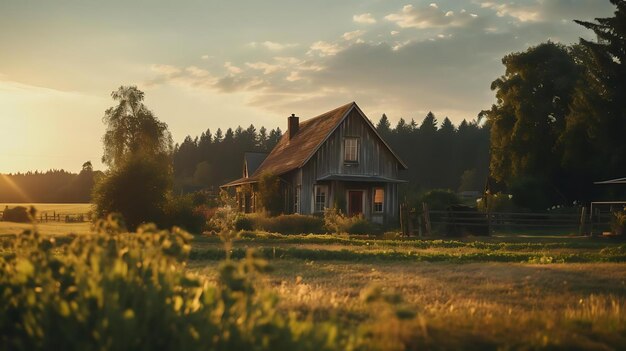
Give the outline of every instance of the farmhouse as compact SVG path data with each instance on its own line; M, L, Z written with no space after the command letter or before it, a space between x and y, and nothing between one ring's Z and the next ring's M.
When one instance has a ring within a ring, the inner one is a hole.
M254 212L258 207L258 183L263 174L272 174L280 179L280 190L283 201L283 213L315 214L322 213L325 208L334 207L351 216L361 214L370 221L382 224L397 224L399 214L398 183L405 182L399 179L399 171L407 169L406 165L393 151L377 132L375 128L355 102L352 102L301 123L295 115L288 117L288 129L271 153L259 164L259 154L245 154L243 177L221 186L235 190L240 212Z

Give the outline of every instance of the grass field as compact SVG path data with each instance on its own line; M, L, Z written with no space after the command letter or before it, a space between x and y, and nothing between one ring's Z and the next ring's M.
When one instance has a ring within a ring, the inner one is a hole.
M91 209L92 204L86 203L64 204L40 203L0 203L0 212L7 206L11 208L18 206L28 207L33 206L37 209L38 216L46 213L50 216L55 214L63 216L67 214L73 215L82 214L87 214ZM63 235L72 233L77 234L84 234L89 232L91 225L89 222L75 223L55 222L51 221L37 224L40 232L50 235ZM27 229L31 229L33 225L22 223L17 223L0 221L0 235L13 234L18 234Z
M552 236L508 236L454 240L382 240L324 235L292 236L245 233L234 245L231 255L241 258L247 248L253 248L270 262L274 270L261 282L280 296L280 309L318 320L339 320L347 326L356 325L373 317L381 331L395 335L391 343L399 343L400 348L443 349L525 349L548 348L583 349L625 349L626 342L626 246L623 242L598 238ZM211 280L216 280L217 263L223 252L217 237L198 237L195 242L189 269ZM363 301L363 292L375 285L388 292L397 292L403 299L402 308L417 312L417 317L408 321L400 321L388 313L389 307L384 305L372 307Z
M365 236L315 235L282 235L266 233L242 232L233 244L231 256L239 260L250 248L268 260L274 271L261 277L257 283L278 296L280 313L297 315L315 322L333 321L347 329L359 328L365 324L384 337L389 349L595 349L599 350L626 349L626 241L614 238L595 238L536 233L510 234L483 238L473 237L457 239L433 238L425 240L394 238L383 239ZM194 239L186 270L214 283L218 280L218 267L225 256L224 246L217 236L203 235ZM68 232L83 233L88 232L88 224L39 224L40 232L59 236ZM386 302L367 303L363 296L374 288L392 297ZM14 233L28 225L7 224L0 222L0 234ZM407 319L397 318L399 311L407 311L416 315Z
M37 209L38 213L49 213L51 216L54 211L58 214L85 214L91 211L92 204L88 203L62 203L58 204L50 203L0 203L0 210L3 210L7 205L10 209L17 206L21 206L28 207L33 206Z

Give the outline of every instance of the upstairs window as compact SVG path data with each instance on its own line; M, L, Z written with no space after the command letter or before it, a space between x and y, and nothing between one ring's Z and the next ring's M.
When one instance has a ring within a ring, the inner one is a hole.
M326 207L327 207L328 191L328 186L324 185L316 185L314 188L314 212L323 212Z
M349 138L345 138L344 141L344 161L347 162L358 162L359 146L359 142L358 138L354 138L353 137Z
M384 189L382 188L375 188L374 191L374 199L373 203L374 205L374 209L373 207L374 212L379 213L383 212L384 204Z

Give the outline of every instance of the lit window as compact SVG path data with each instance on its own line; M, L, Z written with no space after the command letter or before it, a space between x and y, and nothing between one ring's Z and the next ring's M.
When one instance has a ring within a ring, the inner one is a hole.
M299 207L300 202L301 188L299 185L295 190L294 203L294 213L300 213L300 205Z
M316 185L314 189L314 211L317 212L323 212L326 207L327 207L327 203L326 203L328 196L328 187L324 185Z
M375 188L374 193L374 212L383 212L384 194L384 189L382 188Z
M358 146L359 148L358 138L345 138L344 145L344 161L349 162L358 162Z

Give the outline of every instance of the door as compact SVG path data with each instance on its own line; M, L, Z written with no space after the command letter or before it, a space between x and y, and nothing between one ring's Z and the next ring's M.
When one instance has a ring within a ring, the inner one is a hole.
M357 215L363 213L363 191L356 191L350 190L352 191L348 191L348 215L351 216Z

